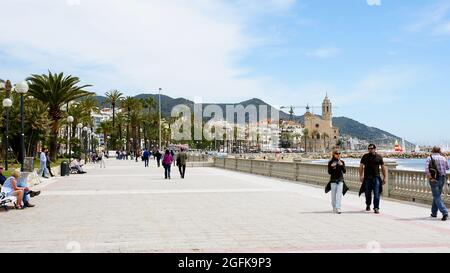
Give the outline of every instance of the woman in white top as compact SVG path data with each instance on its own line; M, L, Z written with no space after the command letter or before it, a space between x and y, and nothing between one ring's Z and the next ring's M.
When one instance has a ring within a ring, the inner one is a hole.
M103 151L100 151L98 154L98 160L100 163L100 168L106 168L105 159L105 155Z
M5 193L7 197L8 196L15 196L17 200L16 203L16 209L23 209L23 196L25 191L29 191L28 187L23 188L17 186L17 180L21 177L21 173L19 169L17 169L12 172L11 177L8 178L1 189L1 192Z

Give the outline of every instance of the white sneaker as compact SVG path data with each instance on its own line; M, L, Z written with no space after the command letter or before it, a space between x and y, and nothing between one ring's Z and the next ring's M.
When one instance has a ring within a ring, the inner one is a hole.
M336 209L336 213L338 214L342 214L341 210L340 209Z

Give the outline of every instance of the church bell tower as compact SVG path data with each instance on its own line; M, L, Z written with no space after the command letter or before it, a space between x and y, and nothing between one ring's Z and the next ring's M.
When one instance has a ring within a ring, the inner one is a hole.
M322 116L324 120L330 121L330 125L332 126L332 104L329 98L328 99L328 95L327 94L322 104Z

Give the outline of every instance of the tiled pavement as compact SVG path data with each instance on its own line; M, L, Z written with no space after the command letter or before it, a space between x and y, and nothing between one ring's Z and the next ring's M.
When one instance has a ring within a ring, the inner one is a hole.
M450 223L429 218L430 211L428 207L382 199L382 215L364 212L364 200L351 193L343 198L343 215L331 214L330 196L325 194L322 188L270 178L212 168L188 168L186 179L182 181L173 169L173 180L163 180L163 169L157 169L153 161L150 168L144 168L142 162L110 160L105 170L93 165L86 167L88 174L52 179L40 185L44 192L33 200L37 207L21 211L11 210L7 212L0 211L0 252L234 252L450 252Z

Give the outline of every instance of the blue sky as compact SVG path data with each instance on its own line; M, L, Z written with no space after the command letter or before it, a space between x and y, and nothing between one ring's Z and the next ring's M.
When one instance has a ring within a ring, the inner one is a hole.
M450 1L442 0L192 0L133 0L129 1L115 0L3 0L2 5L7 11L0 18L0 77L20 81L32 73L44 73L49 69L56 72L63 71L80 77L84 83L94 84L92 91L102 94L111 89L121 89L125 94L154 93L162 86L166 95L210 102L235 102L257 97L275 105L319 105L326 93L339 108L335 110L335 116L346 116L404 137L410 141L431 144L450 141L450 127L445 124L450 112ZM305 111L298 108L298 115Z

